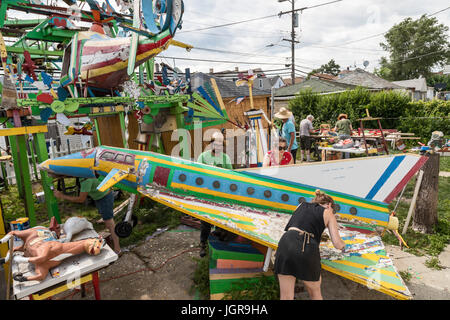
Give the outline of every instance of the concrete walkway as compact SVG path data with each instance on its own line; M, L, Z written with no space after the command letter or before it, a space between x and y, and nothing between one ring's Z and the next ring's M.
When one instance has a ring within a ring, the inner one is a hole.
M448 245L442 253L438 256L441 266L445 268L438 270L428 268L425 263L430 257L423 256L421 257L413 255L403 251L397 246L387 245L386 249L394 264L399 272L403 271L407 272L411 275L411 279L405 282L415 300L434 300L439 299L450 300L450 245Z

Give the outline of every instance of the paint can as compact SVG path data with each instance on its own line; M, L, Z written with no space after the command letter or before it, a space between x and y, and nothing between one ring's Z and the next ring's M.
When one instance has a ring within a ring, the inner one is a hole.
M24 217L26 218L20 218L16 220L19 224L19 230L25 230L30 228L29 219L29 218Z
M19 225L21 224L17 221L11 221L10 224L10 230L13 231L19 230ZM14 239L15 241L19 241L20 240L19 238L15 236Z

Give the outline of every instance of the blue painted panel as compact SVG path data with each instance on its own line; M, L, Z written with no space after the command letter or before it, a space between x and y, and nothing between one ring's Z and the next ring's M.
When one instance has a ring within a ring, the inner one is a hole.
M49 169L55 173L56 174L57 174L76 177L83 178L95 178L95 174L94 173L91 169L87 168L65 166L49 165Z
M376 194L386 182L393 173L398 167L403 160L404 160L406 156L397 156L399 157L394 157L394 158L388 167L373 187L369 192L366 197L366 199L373 199L373 198Z

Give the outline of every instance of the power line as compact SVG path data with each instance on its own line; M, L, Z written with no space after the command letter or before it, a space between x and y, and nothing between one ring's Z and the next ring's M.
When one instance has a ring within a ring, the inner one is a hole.
M281 12L278 14L270 15L262 17L245 20L240 21L232 22L226 24L211 26L204 28L183 31L179 31L178 34L189 32L199 31L212 29L215 28L225 27L239 24L262 20L275 17L280 16L283 14L289 13L290 11L286 12ZM316 5L295 10L298 11L303 11L309 9L315 8L326 5L334 3L344 1L342 0L337 0L333 1Z
M156 58L163 58L179 60L197 61L204 62L223 63L239 64L243 64L250 65L250 64L257 65L283 65L285 66L290 64L282 63L273 63L257 62L253 62L233 61L218 60L202 59L188 58L174 57L170 57L158 55Z
M197 29L191 30L182 31L178 32L178 34L190 32L207 30L217 28L230 26L234 25L239 24L250 22L260 20L271 18L278 16L276 13L275 15L271 15L257 18L240 21L234 22L229 23L220 25L212 26L204 28Z

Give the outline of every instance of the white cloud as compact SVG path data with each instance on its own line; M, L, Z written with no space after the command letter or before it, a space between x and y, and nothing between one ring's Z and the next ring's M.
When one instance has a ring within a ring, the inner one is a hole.
M333 58L343 68L355 64L361 68L364 60L371 62L368 68L371 72L378 64L379 59L385 54L379 45L385 37L379 36L345 45L350 42L385 32L397 23L408 17L417 18L424 14L430 14L448 7L448 1L444 0L429 2L414 0L407 1L373 0L355 1L345 0L340 2L306 10L300 16L300 27L295 29L301 42L296 48L296 64L303 66L297 69L308 71L307 67L317 67ZM183 41L200 48L209 48L227 51L250 53L255 53L253 57L195 50L187 53L178 48L172 48L162 54L166 56L242 62L258 62L284 64L287 58L291 56L290 43L281 39L290 38L291 20L289 15L264 19L226 27L210 29L196 32L191 31L216 25L262 17L290 10L291 5L288 1L280 3L276 0L261 0L247 1L231 0L227 1L199 0L185 0L185 10L183 28L176 36L177 40ZM232 64L176 60L176 65L180 68L190 67L194 71L208 71L211 67L216 71L231 69L238 65L242 69L259 67L258 65ZM296 2L296 8L312 6L329 1L301 0ZM442 23L447 24L450 19L450 9L435 16ZM283 67L278 65L260 65L264 69L273 69ZM266 47L271 44L277 44L276 46Z

